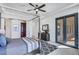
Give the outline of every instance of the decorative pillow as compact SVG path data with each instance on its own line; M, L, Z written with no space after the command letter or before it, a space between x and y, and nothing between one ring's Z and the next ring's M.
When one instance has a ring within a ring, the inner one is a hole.
M6 39L4 35L2 34L0 34L0 45L1 47L5 47L6 45Z
M32 39L37 40L39 40L37 37L33 35L32 38Z

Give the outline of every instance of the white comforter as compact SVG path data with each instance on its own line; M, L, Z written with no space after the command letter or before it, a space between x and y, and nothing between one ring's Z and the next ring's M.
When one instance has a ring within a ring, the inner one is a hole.
M39 47L39 45L38 41L31 39L27 38L23 38L24 42L27 44L28 48L27 47L28 53L31 52Z

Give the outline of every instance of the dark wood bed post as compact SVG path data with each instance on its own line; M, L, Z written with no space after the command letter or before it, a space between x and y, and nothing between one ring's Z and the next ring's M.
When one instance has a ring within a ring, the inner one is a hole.
M39 35L38 39L40 40L38 40L39 44L39 52L42 52L40 51L41 49L41 32L40 28L41 30L40 25L40 15L38 19L39 19L39 23L38 21L39 25Z
M39 38L41 41L41 35L40 24L40 15L39 17Z

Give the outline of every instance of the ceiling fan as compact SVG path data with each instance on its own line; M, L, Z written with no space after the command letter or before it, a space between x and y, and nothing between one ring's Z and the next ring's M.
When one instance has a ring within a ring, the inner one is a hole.
M38 4L34 5L31 3L28 4L31 5L33 8L34 6L34 9L30 9L26 11L31 11L35 10L36 14L38 14L38 11L46 12L47 11L40 9L47 5L44 4L40 6L36 5Z

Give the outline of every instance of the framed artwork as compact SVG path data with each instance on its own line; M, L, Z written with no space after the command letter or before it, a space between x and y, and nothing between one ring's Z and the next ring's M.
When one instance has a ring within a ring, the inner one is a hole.
M49 28L48 24L44 24L46 25L42 25L42 30L44 31L48 31L49 29Z
M13 31L17 31L18 33L18 25L16 24L14 25L13 26Z

